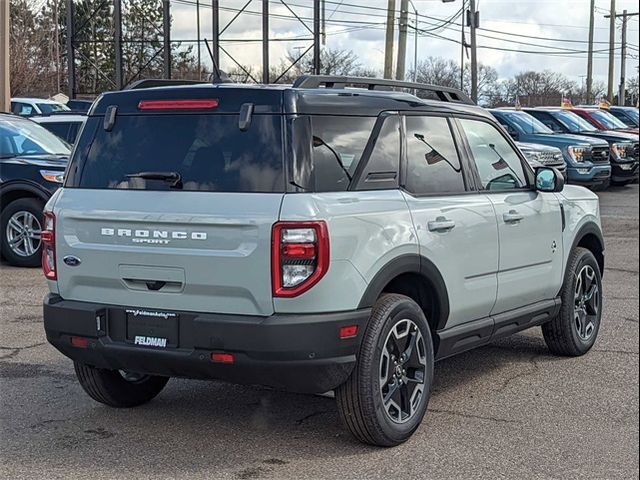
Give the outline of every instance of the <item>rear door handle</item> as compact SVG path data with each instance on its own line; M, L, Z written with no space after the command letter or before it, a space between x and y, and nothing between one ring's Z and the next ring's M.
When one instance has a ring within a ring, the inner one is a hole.
M455 221L449 220L444 217L437 217L435 221L428 222L428 227L429 231L433 232L444 233L451 231L456 225Z
M503 213L503 219L505 223L512 224L516 224L524 220L524 216L516 211L517 210L511 210L507 213Z

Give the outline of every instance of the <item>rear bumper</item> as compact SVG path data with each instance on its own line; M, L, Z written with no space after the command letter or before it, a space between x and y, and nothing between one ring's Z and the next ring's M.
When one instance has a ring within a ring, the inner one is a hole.
M137 346L127 339L127 322L126 307L64 300L57 295L50 294L44 298L44 326L48 341L61 352L72 360L100 368L131 371L154 375L204 379L218 379L235 383L258 384L301 393L321 393L333 389L344 382L353 370L362 335L370 313L370 309L326 314L275 314L269 317L262 317L184 312L171 312L179 315L177 346L170 348ZM342 340L339 337L339 328L358 324L357 337ZM231 353L235 357L232 364L213 363L211 353ZM71 337L81 337L89 340L87 349L71 346Z

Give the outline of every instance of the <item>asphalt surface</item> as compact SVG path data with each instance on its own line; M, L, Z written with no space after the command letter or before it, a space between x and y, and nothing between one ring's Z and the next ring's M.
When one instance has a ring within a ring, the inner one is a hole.
M591 352L581 358L557 358L548 353L538 328L436 364L434 392L426 418L412 439L404 445L390 450L358 445L342 427L332 398L287 394L256 387L243 387L214 382L173 380L153 403L131 410L114 410L89 400L75 380L72 363L46 343L41 321L41 301L47 288L39 270L0 267L0 478L187 478L192 479L343 478L637 478L639 465L638 262L638 185L601 194L603 219L607 248L607 266L604 283L606 306L599 338Z

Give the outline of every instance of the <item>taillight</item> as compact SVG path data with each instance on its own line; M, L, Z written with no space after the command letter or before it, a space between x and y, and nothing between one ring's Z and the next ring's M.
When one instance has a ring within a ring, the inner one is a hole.
M148 111L186 110L208 110L218 108L218 99L195 99L193 100L144 100L139 102L138 107L139 110Z
M322 221L315 222L279 222L273 226L272 249L272 283L274 296L288 298L297 296L307 291L319 281L327 272L329 265L329 239L326 223Z
M50 280L57 280L56 270L55 247L55 215L47 211L44 215L44 223L41 231L42 253L42 266L45 277Z

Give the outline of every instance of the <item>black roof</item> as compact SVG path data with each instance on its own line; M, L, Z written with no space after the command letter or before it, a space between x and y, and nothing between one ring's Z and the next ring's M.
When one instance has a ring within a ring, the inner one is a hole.
M118 114L139 114L138 103L144 100L179 100L216 99L220 101L216 110L220 113L238 113L244 103L253 103L255 115L263 113L348 115L377 116L384 111L408 111L453 112L489 116L485 110L471 103L464 93L451 89L401 82L396 82L403 90L424 89L429 90L449 101L424 99L407 92L390 90L392 81L365 79L353 79L346 77L334 77L338 79L360 82L371 82L369 88L349 88L345 82L336 82L329 87L316 87L319 78L323 81L330 77L303 77L312 87L306 87L302 81L292 85L265 85L218 83L193 83L158 86L156 81L151 88L132 88L120 91L104 93L95 102L89 115L104 115L108 106L116 106Z

